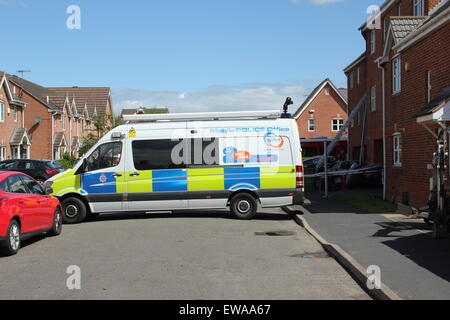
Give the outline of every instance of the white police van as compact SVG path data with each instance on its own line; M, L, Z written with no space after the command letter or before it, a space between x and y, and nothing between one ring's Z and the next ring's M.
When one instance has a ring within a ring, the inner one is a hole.
M280 207L303 203L304 195L303 167L299 134L296 121L290 118L282 118L279 111L253 111L249 112L234 112L191 114L160 114L123 116L128 123L115 128L103 137L79 162L73 169L54 176L46 182L54 191L53 195L59 198L63 207L65 223L77 223L85 219L87 215L108 212L152 211L188 209L218 209L229 208L235 217L241 219L251 219L257 212L257 208Z

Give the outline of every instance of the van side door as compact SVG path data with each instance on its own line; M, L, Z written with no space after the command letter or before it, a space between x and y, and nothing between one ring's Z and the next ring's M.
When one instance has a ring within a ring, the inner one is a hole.
M87 198L93 212L110 212L123 210L123 206L125 177L125 166L126 154L124 151L124 141L113 141L106 142L98 146L86 159L86 167L84 171L81 175L81 187L87 194Z
M131 158L128 163L127 175L128 207L129 211L152 210L165 210L188 209L187 190L187 169L184 163L183 154L186 141L181 136L178 140L172 137L168 130L164 135L162 131L147 138L145 137L130 140L129 145L131 152L129 152Z

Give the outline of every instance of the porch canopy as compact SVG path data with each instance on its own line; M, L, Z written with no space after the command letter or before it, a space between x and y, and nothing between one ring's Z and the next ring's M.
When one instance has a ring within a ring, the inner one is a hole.
M448 87L439 94L425 106L423 107L421 111L414 116L416 119L417 123L421 124L426 129L435 137L437 138L436 133L427 126L429 125L436 124L440 125L444 129L447 127L446 122L450 121L450 87Z
M441 93L432 100L424 107L423 107L421 111L415 115L417 122L421 124L426 123L430 123L443 122L450 121L450 86L449 88L444 89Z
M11 146L29 145L27 146L31 145L31 139L26 128L15 128L13 131L9 141Z

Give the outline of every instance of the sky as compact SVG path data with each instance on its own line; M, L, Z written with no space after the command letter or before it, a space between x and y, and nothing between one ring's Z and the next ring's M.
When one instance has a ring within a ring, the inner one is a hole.
M371 5L381 5L384 0L137 0L119 1L97 0L0 0L0 14L2 42L0 53L0 70L13 74L20 70L32 70L23 77L44 86L111 86L114 109L117 114L123 108L152 107L169 107L170 112L220 111L280 109L288 95L293 98L295 110L313 89L325 78L330 78L339 87L346 87L346 79L342 70L364 51L364 41L358 29L368 17L367 8ZM79 8L79 15L70 9L73 4Z

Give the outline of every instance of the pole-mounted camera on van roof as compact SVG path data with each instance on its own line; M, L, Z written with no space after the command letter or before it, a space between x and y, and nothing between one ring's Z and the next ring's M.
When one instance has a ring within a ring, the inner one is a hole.
M284 104L283 109L283 114L280 116L283 118L291 118L291 114L287 112L290 105L293 105L293 102L291 98L289 97L288 96Z

